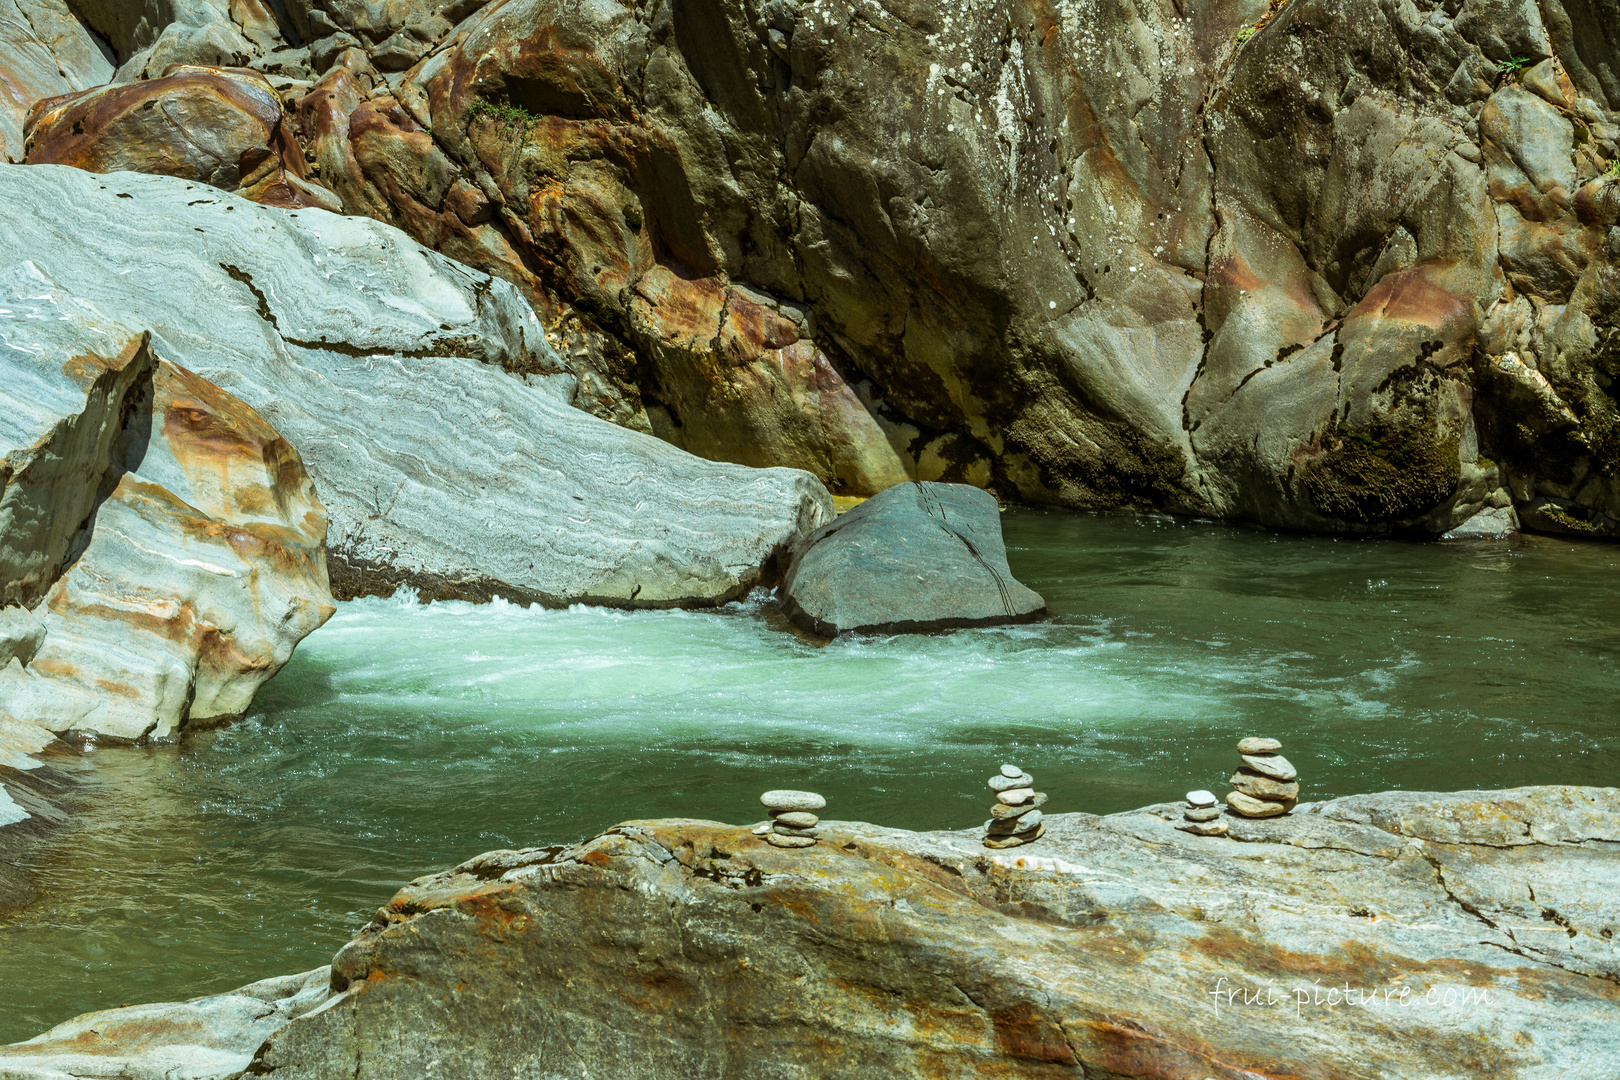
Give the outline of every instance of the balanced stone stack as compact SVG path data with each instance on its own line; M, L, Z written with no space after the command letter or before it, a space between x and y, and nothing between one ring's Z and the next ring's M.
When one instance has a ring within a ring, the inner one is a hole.
M817 843L819 819L815 812L826 807L826 799L817 793L793 790L770 790L761 796L760 801L770 812L772 821L756 830L771 845L783 848L807 848Z
M1230 779L1235 790L1227 795L1226 802L1236 814L1250 818L1262 818L1283 815L1296 805L1299 789L1296 770L1287 759L1280 755L1281 743L1275 739L1251 737L1239 741L1238 748L1244 764Z
M1033 777L1016 765L1004 764L997 775L990 778L989 787L996 795L996 802L991 809L992 819L986 822L985 847L996 849L1016 847L1037 840L1045 831L1040 807L1047 801L1047 794L1033 790Z
M1215 795L1206 789L1187 793L1184 821L1176 826L1180 830L1202 836L1219 836L1228 833L1228 824L1220 819L1222 811Z

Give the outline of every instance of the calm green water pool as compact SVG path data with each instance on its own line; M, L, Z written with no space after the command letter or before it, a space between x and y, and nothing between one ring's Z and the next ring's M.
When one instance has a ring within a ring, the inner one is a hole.
M84 1010L203 994L323 963L403 881L490 848L577 840L625 818L682 815L744 823L759 820L758 793L770 787L809 786L829 796L828 815L912 828L975 826L985 818L983 780L1004 759L1025 765L1051 795L1048 811L1113 812L1178 797L1193 786L1222 790L1241 734L1281 737L1308 799L1391 788L1458 790L1559 782L1606 785L1620 783L1620 548L1539 539L1475 546L1330 541L1192 523L1013 510L1003 517L1014 571L1047 597L1055 618L1036 626L815 644L794 635L758 601L711 613L539 609L382 601L347 603L263 693L250 720L176 748L95 753L83 824L36 861L48 891L38 904L0 917L0 1042L26 1037Z

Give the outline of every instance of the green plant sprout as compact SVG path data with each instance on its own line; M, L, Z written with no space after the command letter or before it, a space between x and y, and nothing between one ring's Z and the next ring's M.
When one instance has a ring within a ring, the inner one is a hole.
M509 123L527 128L540 118L521 106L491 103L479 97L473 104L469 111L469 118L475 119L481 116L486 116L499 123Z
M1613 180L1620 180L1620 156L1609 162L1606 169L1601 175L1602 177Z
M1499 76L1505 79L1513 77L1517 75L1531 63L1528 57L1510 57L1509 59L1499 62L1495 65L1495 69Z
M1240 46L1247 42L1258 30L1252 26L1247 26L1237 32L1236 39L1236 43Z

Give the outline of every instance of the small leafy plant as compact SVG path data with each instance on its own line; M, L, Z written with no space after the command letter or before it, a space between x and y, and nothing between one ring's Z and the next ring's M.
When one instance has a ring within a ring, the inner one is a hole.
M1518 76L1531 63L1528 57L1511 57L1495 64L1495 69L1499 76L1504 80Z
M479 97L473 104L469 111L469 117L473 119L486 116L498 123L505 123L528 128L540 118L522 107L509 104L493 103Z
M1602 177L1612 180L1620 181L1620 158L1616 158L1608 163L1606 170L1602 173Z
M1254 36L1258 29L1253 26L1247 26L1238 31L1236 35L1236 43L1241 46Z

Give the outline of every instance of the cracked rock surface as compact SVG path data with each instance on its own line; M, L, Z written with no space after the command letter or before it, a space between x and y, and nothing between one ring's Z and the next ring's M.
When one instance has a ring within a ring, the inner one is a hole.
M575 405L714 459L804 467L839 491L866 495L906 479L963 481L1040 503L1167 510L1325 532L1486 538L1521 528L1609 537L1620 527L1620 178L1620 11L1613 0L1546 0L1542 4L1361 0L1160 0L954 3L943 0L665 0L619 3L298 0L282 33L313 38L309 76L280 80L312 181L351 212L395 223L429 246L517 284L541 313L577 383Z
M333 961L328 999L266 1037L245 1074L303 1080L419 1080L420 1076L851 1077L1377 1078L1381 1080L1598 1076L1619 1056L1620 790L1543 786L1490 792L1372 794L1301 806L1282 819L1231 819L1230 837L1194 837L1176 830L1179 803L1114 815L1052 814L1041 842L1012 852L986 852L976 831L916 833L824 820L816 847L781 851L743 827L693 820L633 821L574 847L491 852L406 886ZM116 1030L121 1011L78 1020L32 1042L0 1049L0 1072L29 1053L39 1069L72 1050L67 1037L93 1019Z

